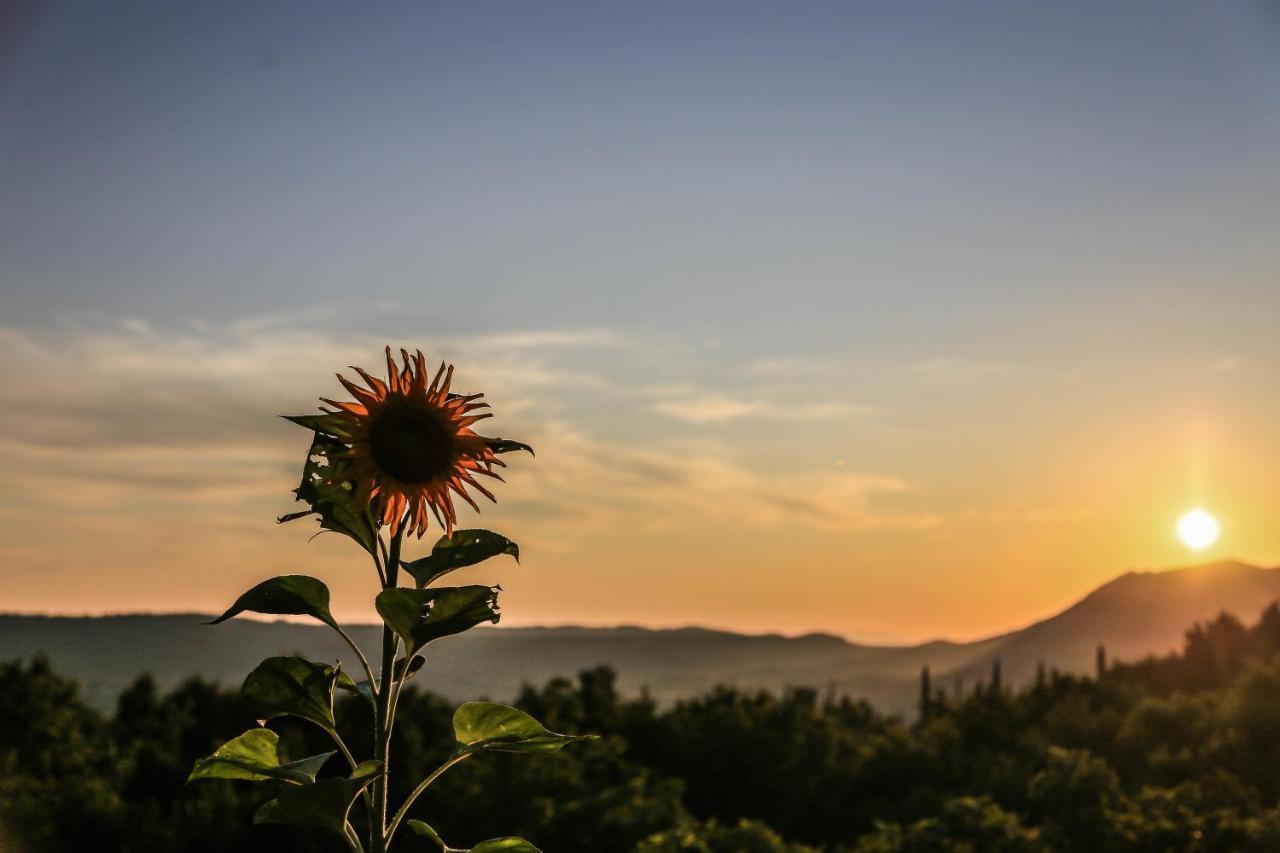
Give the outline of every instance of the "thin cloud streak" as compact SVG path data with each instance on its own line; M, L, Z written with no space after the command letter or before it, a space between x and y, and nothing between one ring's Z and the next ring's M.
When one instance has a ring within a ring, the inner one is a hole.
M233 499L250 501L290 489L300 461L300 439L283 423L273 426L268 417L280 411L309 411L325 390L317 381L334 365L365 363L380 349L372 336L335 337L283 327L274 319L266 325L235 323L222 333L163 332L141 323L72 327L45 334L0 328L0 355L12 366L0 384L0 401L13 415L0 429L0 460L28 501L93 509L139 500L215 506ZM578 405L617 386L605 377L566 367L546 354L572 349L611 349L643 354L647 348L607 330L553 331L488 334L475 339L428 336L435 348L462 362L468 387L484 388L494 400L512 399L502 431L532 441L540 460L506 490L511 511L554 527L628 525L660 530L712 521L763 527L794 522L829 529L921 528L939 523L936 514L879 509L877 500L910 491L910 485L895 477L802 469L779 476L749 467L724 445L667 447L660 431L644 447L618 448L564 417L556 393L573 391ZM837 403L784 403L711 394L655 404L655 413L692 423L711 423L748 417L797 421L859 417L864 409Z
M652 410L674 419L695 424L706 424L737 420L748 417L758 417L777 420L810 421L819 420L854 419L874 414L879 411L873 407L834 402L808 402L792 404L764 399L739 399L721 395L707 395L687 399L663 401L654 405Z

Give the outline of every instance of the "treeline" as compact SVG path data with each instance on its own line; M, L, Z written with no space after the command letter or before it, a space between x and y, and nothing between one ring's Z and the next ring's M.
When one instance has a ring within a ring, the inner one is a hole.
M1181 654L1112 668L1094 679L1048 673L1021 691L990 683L964 696L926 696L920 719L909 725L880 715L863 703L798 689L780 696L724 688L664 710L645 699L621 699L607 668L525 690L516 703L559 732L601 732L605 738L535 761L516 756L488 756L456 766L414 809L455 844L506 834L523 835L547 851L635 851L639 853L886 853L890 851L1280 851L1280 610L1273 604L1251 628L1227 615L1189 630ZM194 760L251 726L235 692L195 679L162 696L146 676L121 695L114 715L106 718L79 701L76 686L39 660L0 665L0 850L55 851L342 851L340 839L249 823L253 810L267 795L262 785L221 783L183 784ZM395 737L396 778L412 783L450 753L450 705L427 692L406 691ZM326 751L326 741L302 725L273 720L287 758ZM336 709L348 740L358 744L368 706L348 697ZM403 851L432 849L424 839L407 836L396 842Z

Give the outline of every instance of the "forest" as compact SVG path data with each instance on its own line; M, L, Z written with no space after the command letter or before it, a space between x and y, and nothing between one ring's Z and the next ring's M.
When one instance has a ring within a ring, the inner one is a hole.
M601 668L524 689L516 703L558 732L602 734L601 739L534 760L522 755L484 756L453 768L413 809L456 847L499 835L522 835L544 851L634 851L638 853L888 853L892 851L1274 851L1280 847L1280 610L1272 604L1251 627L1226 614L1187 630L1182 652L1129 664L1100 665L1095 678L1061 674L1046 665L1031 685L1001 685L997 668L987 682L942 692L923 677L919 713L911 722L883 716L862 702L805 687L778 695L725 688L667 707L616 692L614 672ZM271 783L186 782L193 761L252 725L236 691L195 678L164 694L144 675L120 695L113 715L99 714L79 698L77 685L37 658L0 664L0 849L19 851L341 851L339 836L249 822ZM450 705L425 689L406 690L394 738L400 780L418 780L451 751ZM325 738L298 721L272 720L286 758L324 751ZM349 696L337 705L338 720L352 743L367 727L368 705ZM396 842L403 851L438 849L426 839L407 835Z

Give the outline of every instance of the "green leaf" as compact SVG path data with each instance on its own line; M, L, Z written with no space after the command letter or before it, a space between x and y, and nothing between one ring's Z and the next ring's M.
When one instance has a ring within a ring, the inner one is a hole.
M487 440L488 447L496 454L500 454L518 451L526 451L531 455L535 455L533 449L530 445L517 441L498 438L491 438Z
M432 827L423 821L415 819L409 819L405 824L410 830L419 835L429 839L439 846L440 849L446 853L452 850L435 831Z
M416 675L426 663L426 659L424 656L415 654L408 658L402 657L397 660L395 664L395 673L397 679L410 679Z
M480 529L455 530L451 535L441 537L435 544L430 555L418 560L402 564L414 577L420 587L427 585L445 574L460 568L476 564L495 556L509 553L519 562L519 550L518 545L500 534Z
M531 716L514 708L490 702L468 702L459 707L453 716L453 726L459 752L475 752L483 750L510 752L553 752L574 741L591 740L596 736L574 736L555 733L548 730Z
M498 623L500 616L497 605L497 587L475 585L471 586L428 589L393 588L382 591L375 600L375 605L385 624L407 644L407 654L412 655L428 643L438 638L463 632L483 622Z
M313 577L302 575L287 575L272 578L260 583L239 597L229 609L209 624L217 624L246 611L264 614L285 615L310 615L327 625L337 628L337 624L329 610L330 593L326 585Z
M406 826L418 835L428 838L440 847L442 853L542 853L539 849L524 839L513 837L505 837L486 840L467 850L461 850L449 847L432 827L420 820L412 819L406 822Z
M311 510L281 516L277 521L282 523L313 514L318 515L321 528L347 535L372 554L377 549L377 525L368 505L357 504L354 499L355 488L350 479L344 476L348 464L339 457L349 448L340 440L316 431L305 463L301 483L295 491L298 500L306 502Z
M241 692L256 719L268 719L283 715L291 715L314 722L327 730L333 730L335 726L332 705L333 690L339 677L338 668L294 657L273 657L265 660L246 677Z
M344 672L339 671L336 687L362 697L371 702L376 702L373 687L367 680L363 680L358 683Z
M541 853L541 851L528 841L517 837L502 837L488 840L481 842L471 849L470 853Z
M336 753L332 751L285 764L280 763L278 753L278 735L273 731L260 727L249 730L225 743L209 756L197 760L187 782L199 779L228 779L258 781L271 779L296 784L310 784L315 782L316 775L325 762Z
M351 805L378 772L381 763L369 760L357 766L349 778L333 778L321 780L311 785L285 788L273 799L263 804L252 819L255 824L272 823L322 827L344 834Z
M348 421L339 415L327 413L296 416L281 416L285 419L322 435L336 439L349 439L350 435L347 425Z

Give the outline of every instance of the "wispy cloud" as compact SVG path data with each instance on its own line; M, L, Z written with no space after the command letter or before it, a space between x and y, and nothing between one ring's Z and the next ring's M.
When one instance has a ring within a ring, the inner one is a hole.
M1088 518L1094 513L1091 509L1084 507L1037 507L1018 506L1010 508L990 509L984 510L970 509L961 516L968 521L983 522L995 524L1022 524L1043 525L1072 524Z
M596 441L566 424L549 424L536 437L540 462L507 491L515 501L536 500L539 507L558 506L557 516L579 525L642 527L656 529L713 523L763 528L798 524L833 530L920 529L936 526L942 519L934 513L881 505L881 499L909 496L914 488L901 477L845 471L807 470L780 473L754 470L722 448L712 445L684 448L661 443L653 448L617 449Z
M1011 365L1001 363L950 356L940 356L916 361L907 366L908 373L920 382L929 384L961 387L975 385L990 379L1010 373L1013 369Z
M778 420L808 421L858 418L876 413L875 408L836 402L810 402L788 403L771 399L745 399L713 394L662 401L653 406L654 411L675 419L696 424L705 424L736 420L747 417L757 417Z
M1237 356L1231 355L1225 355L1213 359L1208 362L1207 366L1210 371L1219 372L1236 372L1242 370L1245 366L1244 360Z
M0 354L9 368L0 380L0 402L9 414L0 428L0 462L29 502L68 502L83 510L149 506L171 502L225 512L227 501L288 494L299 463L299 437L285 424L269 420L274 413L312 410L334 366L376 363L381 342L371 336L331 336L271 322L238 323L219 329L160 330L144 323L73 325L52 333L0 328ZM618 385L616 378L596 373L595 357L556 358L567 351L608 349L642 353L646 348L608 330L551 330L429 340L435 350L458 360L466 387L482 388L503 405L501 430L534 442L539 460L503 494L511 513L555 524L671 526L717 520L757 526L796 522L834 529L929 526L937 520L928 513L885 510L880 500L909 493L911 486L897 477L801 468L779 476L753 467L729 446L674 444L657 429L645 443L614 447L553 401L566 390L580 411L597 404ZM668 396L652 406L655 427L666 417L700 425L754 418L795 421L860 417L868 409L837 402L800 402L699 392L691 382L638 388L634 394Z
M777 356L756 359L746 364L743 371L750 375L775 378L793 378L798 375L811 375L830 371L835 366L829 361L810 357Z
M741 400L719 395L711 395L681 400L669 400L655 404L652 410L679 420L701 424L732 420L751 415L757 415L768 411L768 404L759 400Z

